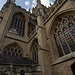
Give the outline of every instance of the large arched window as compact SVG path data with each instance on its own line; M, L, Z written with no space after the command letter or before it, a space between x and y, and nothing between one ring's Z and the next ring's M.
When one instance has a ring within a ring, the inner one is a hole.
M57 20L55 21L57 21L55 27L56 25L54 33L54 37L57 48L58 52L59 52L59 56L62 56L70 53L75 51L75 16L72 14L71 16L70 14L68 15L59 16Z
M16 44L10 44L12 45L8 45L8 46L4 48L3 53L5 55L16 56L20 56L21 58L22 54L22 51L20 47Z
M31 50L32 48L31 54L32 52L31 56L32 54L32 59L36 62L38 63L38 40L37 39L33 42L32 46Z
M23 37L24 36L25 28L25 20L22 14L20 13L18 13L14 15L10 26L9 31L10 32Z

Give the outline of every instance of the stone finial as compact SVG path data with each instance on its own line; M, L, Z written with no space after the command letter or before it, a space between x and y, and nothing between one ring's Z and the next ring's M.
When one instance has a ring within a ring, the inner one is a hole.
M50 8L52 6L51 2L50 4Z
M30 9L29 7L29 11L30 13Z
M40 4L42 2L39 0L37 0L37 4Z
M13 5L14 4L16 0L12 0Z
M12 0L7 0L7 3L10 3L11 1Z

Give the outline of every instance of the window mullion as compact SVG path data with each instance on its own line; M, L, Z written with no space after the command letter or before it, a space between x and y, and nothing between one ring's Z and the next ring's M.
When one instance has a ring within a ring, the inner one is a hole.
M67 45L69 49L70 52L72 52L69 44L67 40L63 31L62 32L64 37Z
M68 25L67 27L71 35L73 40L75 41L75 39Z
M62 44L60 40L59 35L57 35L57 36L59 40L60 45L63 53L65 56L65 54Z

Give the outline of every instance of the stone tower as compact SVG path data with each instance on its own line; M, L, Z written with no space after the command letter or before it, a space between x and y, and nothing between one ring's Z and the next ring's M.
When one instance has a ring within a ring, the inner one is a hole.
M37 0L37 10L38 10L38 15L37 15L37 23L38 25L37 25L37 32L38 34L37 35L38 35L38 44L39 44L38 55L39 56L38 59L39 59L39 64L41 64L41 67L42 67L42 75L47 75L51 73L50 70L49 71L47 70L49 66L50 67L50 65L47 65L49 63L49 61L46 62L44 62L46 58L46 60L49 60L48 55L49 55L49 50L47 49L47 38L46 38L46 30L45 30L45 26L44 26L44 18L43 18L44 17L44 11L42 7L42 5L40 0ZM43 58L43 59L42 59ZM50 68L49 69L50 69Z

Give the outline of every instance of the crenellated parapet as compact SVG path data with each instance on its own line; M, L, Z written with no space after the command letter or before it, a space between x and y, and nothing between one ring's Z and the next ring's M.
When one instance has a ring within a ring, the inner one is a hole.
M33 7L32 12L34 14L37 16L38 13L37 12L38 12L38 8L40 8L41 7L42 10L44 11L40 13L45 14L45 15L43 15L44 19L47 19L48 18L48 15L52 15L59 7L62 6L63 3L68 0L56 0L53 5L50 4L50 6L48 8L42 4L40 3L40 1L37 1L37 3L39 3L39 4L37 4L35 8ZM42 5L40 6L40 5ZM39 6L39 7L38 6ZM37 7L38 7L38 8Z

